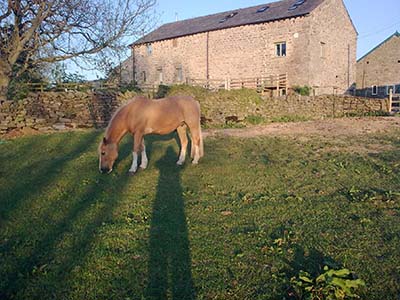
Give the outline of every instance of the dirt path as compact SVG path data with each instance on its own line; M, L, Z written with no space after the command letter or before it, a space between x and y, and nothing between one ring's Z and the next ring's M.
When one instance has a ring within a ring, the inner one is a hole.
M245 137L268 136L296 136L309 137L318 136L322 137L343 136L358 136L371 133L388 132L396 129L400 129L400 117L367 117L363 118L352 118L330 119L303 122L275 123L245 128L237 129L209 129L203 130L203 137L211 137L220 135L227 136ZM35 130L26 128L27 129L12 131L0 137L4 139L8 139L26 135L40 134L40 132Z
M203 135L206 137L218 136L216 135L243 137L253 137L266 135L270 136L274 136L278 135L283 136L320 136L324 137L341 136L356 136L373 133L388 132L396 129L400 129L400 117L366 117L364 118L352 118L330 119L314 121L286 123L275 123L267 125L257 126L248 128L234 129L212 129L204 130Z

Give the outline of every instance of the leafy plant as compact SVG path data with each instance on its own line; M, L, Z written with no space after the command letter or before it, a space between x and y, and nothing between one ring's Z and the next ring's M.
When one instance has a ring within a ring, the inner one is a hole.
M163 98L168 95L168 93L170 89L170 87L166 85L159 85L158 90L155 96L156 99Z
M331 269L325 265L323 273L315 278L312 278L310 274L304 271L300 271L298 276L291 279L292 286L294 291L296 299L313 300L321 299L332 300L343 300L353 298L361 298L356 293L361 287L365 286L365 282L360 279L355 279L353 275L349 270L344 268L337 270Z
M311 89L313 89L309 86L305 85L306 86L294 86L293 89L296 93L304 96L309 96L311 92Z

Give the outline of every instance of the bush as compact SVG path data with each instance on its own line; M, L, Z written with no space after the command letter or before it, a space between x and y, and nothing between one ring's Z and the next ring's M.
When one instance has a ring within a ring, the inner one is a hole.
M158 90L155 96L156 100L157 99L163 98L167 96L170 90L170 87L165 85L159 85Z
M309 86L305 85L306 86L294 86L293 89L296 93L304 96L309 96L311 92L311 89L313 89Z

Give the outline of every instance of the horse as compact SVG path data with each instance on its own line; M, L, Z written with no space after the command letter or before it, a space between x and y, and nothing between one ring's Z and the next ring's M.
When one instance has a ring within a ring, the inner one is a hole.
M189 96L173 96L161 99L154 100L141 96L137 96L121 107L115 112L110 121L98 149L99 159L99 172L108 174L112 172L114 163L118 156L118 145L122 138L128 133L132 134L134 143L132 154L133 158L129 173L131 175L135 174L138 169L138 156L141 155L141 160L140 169L146 169L148 162L144 140L144 136L148 134L153 134L166 135L176 130L177 131L181 146L180 153L177 165L183 165L185 161L188 142L187 133L187 128L189 128L192 143L191 152L192 163L197 165L199 160L204 154L203 140L201 130L200 119L201 115L199 102Z

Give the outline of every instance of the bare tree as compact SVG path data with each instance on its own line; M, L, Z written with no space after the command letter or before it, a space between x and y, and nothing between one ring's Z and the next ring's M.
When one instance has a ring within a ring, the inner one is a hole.
M44 63L52 63L79 57L88 58L105 50L114 49L121 49L121 42L128 37L137 37L146 32L153 23L153 9L157 0L36 0L0 0L0 97L5 95L9 83L12 78L20 76L28 68Z

